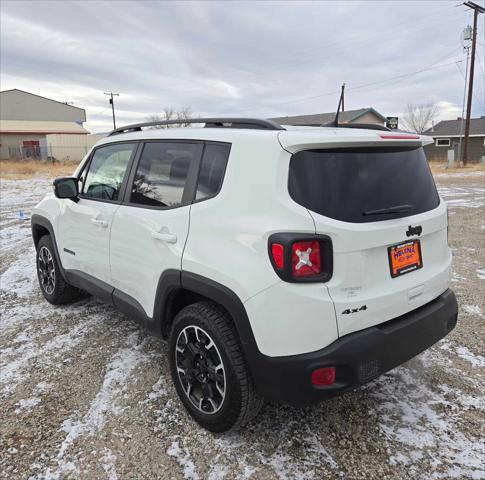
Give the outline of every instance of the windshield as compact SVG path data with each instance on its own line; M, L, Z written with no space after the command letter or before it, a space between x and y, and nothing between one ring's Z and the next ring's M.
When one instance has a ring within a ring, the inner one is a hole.
M422 147L400 148L392 147L372 148L351 148L327 150L309 150L296 153L291 158L289 176L289 193L296 202L317 213L338 220L355 223L374 222L419 214L436 208L439 204L439 196Z

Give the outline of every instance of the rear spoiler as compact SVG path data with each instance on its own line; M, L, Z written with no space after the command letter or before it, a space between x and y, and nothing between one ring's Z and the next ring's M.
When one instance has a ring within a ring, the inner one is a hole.
M334 129L331 135L327 134L324 128L320 129L315 128L315 131L311 130L288 130L279 132L278 137L281 147L292 154L302 150L344 148L377 147L421 147L435 142L431 137L410 133L391 131L387 132L381 131L363 131L356 130L354 135L347 131Z

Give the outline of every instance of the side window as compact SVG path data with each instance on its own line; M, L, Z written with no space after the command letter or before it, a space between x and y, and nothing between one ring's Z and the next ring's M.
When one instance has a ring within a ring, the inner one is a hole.
M181 205L189 169L192 162L200 157L202 148L201 144L167 142L150 142L145 145L136 170L131 192L130 203L152 206L165 207L176 207Z
M129 161L137 144L115 144L96 149L90 163L84 183L82 192L84 197L114 201L118 200L121 187Z
M205 147L200 169L197 187L196 200L202 200L206 198L211 197L217 194L221 187L230 150L230 145L224 144L207 144Z

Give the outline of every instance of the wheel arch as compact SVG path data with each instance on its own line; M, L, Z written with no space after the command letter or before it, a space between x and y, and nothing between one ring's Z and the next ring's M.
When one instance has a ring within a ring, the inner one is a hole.
M49 219L37 214L33 214L31 218L31 229L34 245L37 251L38 243L42 237L42 236L47 235L51 237L54 249L54 254L61 273L64 280L66 281L66 277L64 269L61 262L60 257L57 246L57 242L52 224Z
M245 356L249 358L252 354L254 349L258 351L245 307L239 297L229 288L217 282L197 274L189 272L172 270L164 272L160 279L157 291L157 300L153 317L159 321L158 329L164 337L168 337L171 325L176 314L184 307L197 302L209 300L215 302L227 312L233 323L238 334Z

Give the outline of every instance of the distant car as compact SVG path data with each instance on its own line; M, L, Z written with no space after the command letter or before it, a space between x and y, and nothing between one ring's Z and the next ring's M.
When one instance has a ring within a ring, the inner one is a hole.
M299 406L310 404L366 383L427 349L453 329L457 320L457 302L450 287L451 255L447 242L447 210L436 189L422 147L428 138L379 128L284 127L264 119L199 119L205 128L142 129L151 123L118 128L94 147L71 177L54 180L54 191L34 208L31 228L37 252L37 271L42 294L53 305L70 301L83 289L135 318L167 339L172 378L181 400L192 417L204 427L218 433L246 423L257 415L264 400L284 402Z

